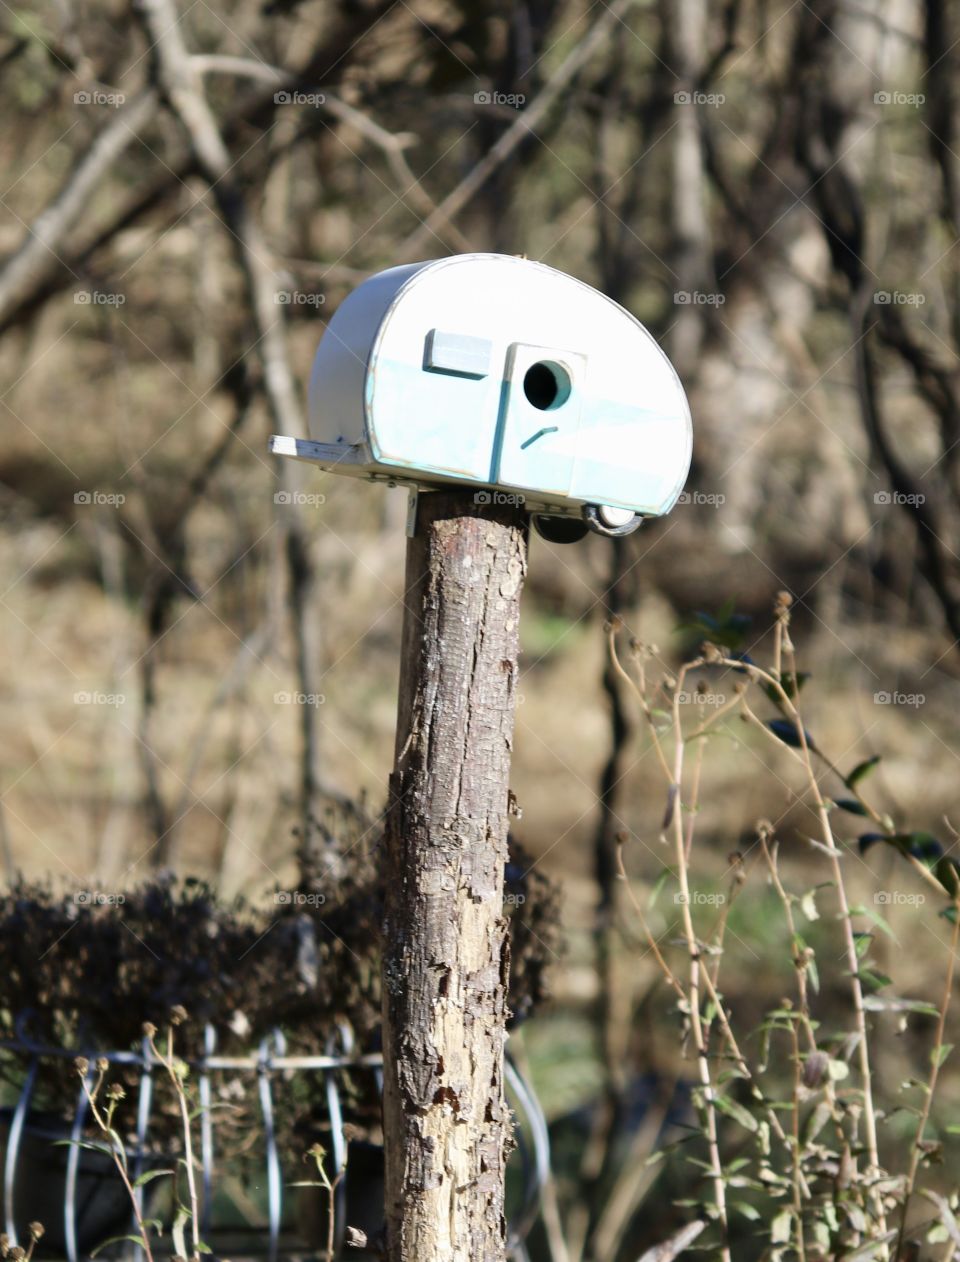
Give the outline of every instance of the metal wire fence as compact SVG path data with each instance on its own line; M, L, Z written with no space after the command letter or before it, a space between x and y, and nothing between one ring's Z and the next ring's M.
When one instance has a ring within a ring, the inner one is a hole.
M282 1233L287 1195L277 1129L278 1079L301 1073L319 1075L330 1136L331 1177L340 1175L333 1197L335 1247L339 1253L344 1239L351 1172L344 1132L343 1086L346 1075L371 1074L379 1093L382 1089L382 1054L355 1054L347 1031L338 1031L322 1055L290 1054L283 1032L276 1030L247 1055L218 1055L216 1029L209 1025L204 1028L203 1054L188 1064L198 1087L202 1201L200 1226L202 1238L216 1248L218 1227L214 1192L227 1164L217 1149L214 1094L218 1074L254 1076L259 1125L262 1129L267 1220L260 1232L251 1232L241 1252L251 1255L266 1253L270 1261L311 1252ZM53 1216L62 1215L62 1247L68 1262L78 1262L89 1254L82 1237L89 1234L89 1191L82 1174L90 1117L86 1091L80 1085L73 1114L63 1132L32 1123L32 1106L46 1065L57 1059L85 1057L90 1064L86 1086L92 1085L97 1058L138 1071L135 1136L126 1150L132 1182L148 1172L157 1148L151 1145L151 1123L155 1118L155 1079L160 1066L145 1037L138 1050L125 1051L47 1046L30 1039L22 1017L14 1039L0 1041L0 1046L22 1062L23 1070L17 1101L5 1114L6 1138L3 1165L3 1226L11 1244L18 1244L18 1234L37 1199L30 1165L38 1144L64 1143L65 1160L62 1205L49 1205L42 1217L48 1230ZM516 1117L518 1204L509 1224L509 1247L513 1257L525 1257L523 1243L539 1211L541 1191L549 1171L549 1139L546 1121L533 1091L508 1053L505 1068L507 1090ZM145 1187L134 1188L142 1210Z

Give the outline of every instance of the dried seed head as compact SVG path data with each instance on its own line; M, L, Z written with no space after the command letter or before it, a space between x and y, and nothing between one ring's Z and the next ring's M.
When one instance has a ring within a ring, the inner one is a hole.
M74 1064L75 1069L79 1076L86 1077L89 1071L89 1061L83 1057L79 1057L75 1059Z
M829 1062L828 1056L823 1051L813 1051L806 1059L803 1066L803 1079L804 1085L811 1089L817 1088L823 1081L827 1073Z
M120 1101L126 1097L126 1093L122 1086L118 1083L113 1083L108 1088L106 1093L108 1099Z
M35 1220L28 1225L28 1229L31 1236L34 1240L39 1240L43 1235L45 1230L43 1224Z
M183 1006L178 1004L173 1007L170 1014L170 1021L173 1026L179 1026L188 1020L188 1014L186 1010Z
M700 655L707 664L715 664L722 661L724 655L721 649L716 645L706 640L701 646Z
M98 1072L105 1073L109 1070L110 1064L107 1058L102 1056L97 1059L96 1066Z
M151 1022L148 1021L143 1023L142 1030L145 1037L152 1040L157 1034L157 1027Z

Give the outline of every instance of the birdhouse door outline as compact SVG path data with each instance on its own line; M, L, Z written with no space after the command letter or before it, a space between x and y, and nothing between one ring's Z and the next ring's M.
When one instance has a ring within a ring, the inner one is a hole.
M587 357L581 353L522 343L513 343L508 347L494 447L491 478L494 483L523 488L535 488L560 495L568 494L573 480L577 441L585 392Z

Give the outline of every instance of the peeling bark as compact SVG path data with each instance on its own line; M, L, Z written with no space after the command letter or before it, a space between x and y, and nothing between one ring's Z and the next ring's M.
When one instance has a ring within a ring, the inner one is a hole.
M507 850L508 790L518 652L519 601L526 567L526 525L522 511L512 506L475 504L471 492L453 491L420 495L416 534L409 542L396 755L386 833L387 870L383 960L387 1254L389 1262L502 1262L505 1252L504 1171L513 1128L502 1088L509 963L502 889Z

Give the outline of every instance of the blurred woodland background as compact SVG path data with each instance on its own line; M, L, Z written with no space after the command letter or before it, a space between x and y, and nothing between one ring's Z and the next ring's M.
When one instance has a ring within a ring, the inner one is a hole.
M603 624L615 613L668 664L697 648L707 613L760 654L776 592L790 590L810 719L838 761L885 755L871 783L885 811L936 832L955 805L960 694L960 7L948 0L655 0L459 3L455 0L48 0L2 7L0 239L0 620L0 839L3 867L111 892L170 867L256 899L292 874L298 829L333 803L362 797L379 813L392 756L403 577L405 494L283 466L265 453L270 432L305 435L305 380L326 319L360 278L392 264L469 250L525 254L598 286L644 321L674 360L692 403L696 450L689 488L672 514L617 543L594 537L568 548L532 539L514 768L519 841L561 887L566 954L554 967L554 1006L523 1033L548 1113L570 1113L677 1058L673 1037L635 1036L657 970L622 927L614 859L617 834L644 842L624 852L639 884L654 882L665 789L622 682L608 664ZM698 839L715 858L717 879L762 815L789 841L806 821L775 750L734 724L706 765ZM917 928L903 963L923 989L927 935ZM757 997L766 984L759 955L743 985ZM869 853L871 890L891 859ZM924 909L895 908L906 933Z

